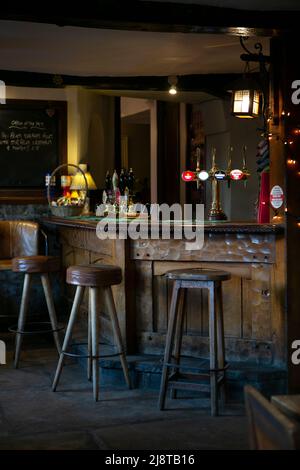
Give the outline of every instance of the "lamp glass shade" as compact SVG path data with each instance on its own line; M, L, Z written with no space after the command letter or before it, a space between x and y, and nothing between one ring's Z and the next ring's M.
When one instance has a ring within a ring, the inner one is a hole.
M234 90L232 97L232 114L237 117L242 118L253 118L259 116L260 95L259 91L251 89L245 89L243 90Z
M78 190L85 191L86 189L86 185L83 174L79 169L74 176L72 178L71 190ZM88 187L88 190L96 190L97 188L95 183L91 174L87 169L87 165L85 164L80 164L79 166L83 172L84 172Z

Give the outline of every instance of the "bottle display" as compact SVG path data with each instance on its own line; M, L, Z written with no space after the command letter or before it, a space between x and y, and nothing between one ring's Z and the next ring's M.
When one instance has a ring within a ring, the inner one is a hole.
M102 198L102 203L106 208L104 212L107 213L112 213L125 214L130 212L130 208L134 203L136 197L135 192L135 176L132 168L128 169L122 168L119 176L115 168L111 177L107 170L104 184L104 188Z

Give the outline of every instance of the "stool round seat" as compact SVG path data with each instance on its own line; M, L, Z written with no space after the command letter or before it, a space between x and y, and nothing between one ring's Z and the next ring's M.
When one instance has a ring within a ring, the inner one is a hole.
M66 282L73 285L91 287L105 287L122 283L122 272L120 267L116 266L100 264L96 264L94 265L81 265L71 266L67 269L66 278Z
M190 269L180 269L176 270L168 271L165 276L171 280L194 281L223 281L231 279L231 275L229 272L217 270L211 270L196 268L192 268Z
M12 263L12 271L15 272L31 274L32 273L45 273L56 272L60 270L60 260L58 257L50 256L45 256L40 255L36 256L31 256L17 257L13 258Z

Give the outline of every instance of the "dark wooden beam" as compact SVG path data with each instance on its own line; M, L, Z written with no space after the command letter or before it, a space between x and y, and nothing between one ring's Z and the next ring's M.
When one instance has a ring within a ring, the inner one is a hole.
M270 104L273 115L270 130L274 135L270 143L270 186L279 185L284 189L285 203L278 211L285 223L285 247L282 247L283 255L276 258L278 270L277 281L277 286L281 283L285 298L284 312L280 312L280 316L284 316L286 327L282 333L285 337L285 352L288 375L288 393L300 393L300 366L292 362L293 342L300 339L300 304L299 287L300 247L299 240L300 228L298 224L300 220L300 194L299 190L300 152L300 137L294 132L299 128L300 118L300 105L292 102L292 83L300 77L300 68L299 63L296 59L298 35L293 38L273 38L271 42L271 53L274 58L271 76L271 97ZM278 313L275 309L272 313L274 322L278 321ZM292 141L292 144L284 145L284 141ZM292 164L288 164L289 160L296 161ZM284 115L280 114L285 111Z
M123 77L107 77L85 76L55 75L42 73L0 70L0 79L4 81L7 86L13 86L57 88L62 88L66 86L81 86L86 88L103 90L136 91L167 91L169 87L167 76L145 76ZM178 76L178 88L182 91L204 91L208 93L219 95L224 95L234 81L241 78L244 74L227 73L229 74L199 74ZM252 74L257 80L259 74Z
M291 30L298 31L300 20L300 11L265 11L247 10L191 4L184 4L164 2L142 1L107 0L97 1L86 0L84 4L73 2L71 7L55 0L51 1L47 9L43 4L29 0L22 5L15 6L13 2L1 5L0 14L1 19L24 21L55 24L61 26L72 26L140 31L198 33L222 33L240 36L263 35L271 36Z

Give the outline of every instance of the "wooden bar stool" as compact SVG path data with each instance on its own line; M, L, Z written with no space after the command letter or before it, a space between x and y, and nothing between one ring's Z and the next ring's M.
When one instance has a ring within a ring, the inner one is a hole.
M61 349L58 331L59 331L49 277L49 273L60 271L60 261L58 257L48 256L40 256L32 256L16 257L12 259L12 271L18 273L24 273L24 279L23 290L18 320L18 325L9 327L9 331L16 333L16 343L14 363L15 368L18 368L20 356L23 335L27 335L43 333L53 333L55 344L59 354ZM47 305L51 328L45 329L48 322L29 322L26 326L37 326L40 328L33 330L25 329L26 319L30 293L30 287L33 275L40 274Z
M129 388L131 388L127 362L125 352L123 348L120 329L111 287L113 285L120 284L122 280L122 273L120 268L116 266L104 265L96 264L98 265L86 265L72 266L67 269L67 273L66 280L68 284L76 285L77 287L73 304L56 372L53 384L53 391L55 391L58 384L65 356L88 357L88 380L93 374L93 393L95 401L98 401L99 389L99 368L98 361L100 357L109 357L119 355L125 379ZM88 337L88 355L84 356L68 353L67 350L71 340L74 325L86 286L89 290ZM115 354L108 354L104 356L99 356L99 325L97 307L97 301L100 294L104 297L112 325L113 331L118 352Z
M230 279L230 273L222 271L201 269L185 269L170 271L166 274L167 279L174 281L170 308L165 350L159 399L159 408L164 410L167 389L170 384L172 387L172 393L171 397L174 398L176 389L206 391L210 391L211 397L211 415L214 416L218 415L218 392L220 387L224 386L225 378L225 371L227 366L225 360L222 291L221 282ZM183 331L183 324L184 314L183 310L185 293L188 288L209 289L209 332L210 354L210 369L199 369L197 374L192 373L184 374L180 373L180 369L190 369L190 367L180 365L180 359ZM195 382L190 381L195 377L202 378L206 377L210 379L210 384ZM168 373L171 368L171 374Z

